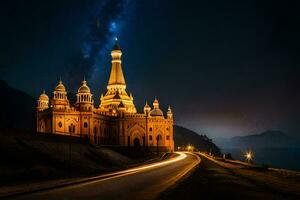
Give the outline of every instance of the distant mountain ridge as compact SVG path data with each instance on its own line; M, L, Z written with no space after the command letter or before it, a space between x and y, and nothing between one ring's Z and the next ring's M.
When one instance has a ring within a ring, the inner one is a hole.
M295 140L289 136L281 131L277 130L268 130L258 134L243 136L236 136L229 139L221 139L217 140L217 144L221 146L221 148L237 148L241 149L250 148L279 148L292 147L297 145Z
M241 146L241 147L245 146L255 148L278 148L291 146L293 143L293 141L289 136L282 132L277 130L269 130L259 134L253 135L234 137L232 138L232 142L234 146Z
M177 147L185 147L190 144L191 145L192 145L201 151L212 152L210 153L216 154L220 154L220 150L218 146L212 142L212 140L208 138L208 137L204 135L200 135L197 133L193 131L183 127L176 125L174 125L174 135L175 149L177 149Z

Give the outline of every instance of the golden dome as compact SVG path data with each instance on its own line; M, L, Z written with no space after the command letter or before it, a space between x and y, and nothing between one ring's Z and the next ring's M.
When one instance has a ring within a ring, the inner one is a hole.
M58 85L55 87L55 91L58 91L65 92L66 90L65 86L63 85L61 80L60 80Z
M82 84L78 90L78 93L90 93L90 89L87 85L87 83L84 79L84 81L82 81Z
M163 116L163 113L161 109L159 109L159 102L155 96L155 99L153 103L153 108L154 106L153 110L150 111L150 115L153 116Z
M45 92L45 90L43 90L43 93L39 96L39 100L43 100L48 101L49 99L49 98Z
M163 114L162 110L161 110L158 108L154 108L154 109L150 111L150 115L153 116L163 116Z

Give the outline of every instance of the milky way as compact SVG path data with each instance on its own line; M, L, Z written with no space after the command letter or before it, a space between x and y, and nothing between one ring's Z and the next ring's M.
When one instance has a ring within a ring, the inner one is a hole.
M131 0L106 0L97 5L93 5L94 7L90 13L90 17L88 19L84 28L84 39L83 39L81 52L76 55L74 55L70 62L69 73L71 79L70 86L75 88L84 76L93 83L99 77L99 73L103 73L104 68L105 64L109 58L108 53L112 46L115 41L115 38L119 37L120 32L126 23L126 19L128 19L132 8L132 4Z

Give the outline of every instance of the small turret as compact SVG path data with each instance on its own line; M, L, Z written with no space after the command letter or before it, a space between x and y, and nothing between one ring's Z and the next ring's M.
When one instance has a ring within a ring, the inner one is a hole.
M155 101L154 99L153 105L154 109L158 109L159 107L159 102L155 96Z
M82 85L80 86L76 95L77 96L77 100L76 103L78 107L79 105L80 110L91 111L91 108L93 104L93 100L92 96L93 96L90 91L90 89L87 84L87 82L85 79L82 81Z
M167 115L168 120L169 119L173 119L173 115L170 105L168 108Z
M69 102L67 98L67 92L65 86L63 84L61 79L60 79L58 84L55 88L53 94L53 100L52 98L51 103L55 109L67 109L68 106L69 108Z
M58 99L62 100L63 99L67 99L66 93L67 94L65 86L63 84L61 79L60 78L58 85L55 87L54 92L54 99Z
M42 111L48 108L49 106L49 98L45 92L45 90L43 90L43 93L39 96L37 108L38 111Z
M146 116L148 116L151 110L151 108L148 104L146 100L146 103L144 107L144 112Z

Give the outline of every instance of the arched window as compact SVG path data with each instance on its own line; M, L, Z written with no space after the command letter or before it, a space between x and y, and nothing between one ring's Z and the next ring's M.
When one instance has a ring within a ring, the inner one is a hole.
M70 134L71 133L75 133L75 125L74 124L70 124L69 129Z
M84 128L87 128L88 127L88 123L86 122L84 122Z

